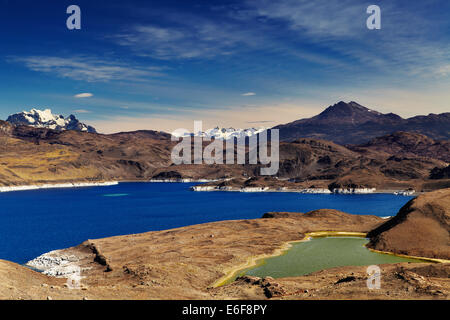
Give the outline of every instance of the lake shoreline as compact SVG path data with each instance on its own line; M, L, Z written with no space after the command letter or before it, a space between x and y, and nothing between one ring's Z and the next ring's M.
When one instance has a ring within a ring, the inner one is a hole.
M348 195L387 194L391 194L403 196L417 196L425 192L412 192L402 189L388 189L362 188L345 188L337 190L305 188L294 189L286 188L255 187L241 188L204 186L200 185L198 186L191 186L189 190L196 192L235 192L258 193L264 192L271 193L289 193L312 194ZM52 183L25 185L20 185L0 186L0 193L8 192L24 191L46 189L69 188L112 186L121 183L203 183L216 182L221 180L197 179L151 179L149 180L124 180L110 181L88 182L74 182Z
M347 189L335 191L331 191L328 189L319 189L315 190L308 188L290 189L286 188L280 189L279 188L275 189L267 187L233 188L227 187L223 187L203 186L192 186L190 189L195 192L237 192L260 193L289 193L312 194L349 195L347 194L356 195L379 194L391 194L405 196L417 196L425 192L414 192L410 193L403 189L381 189L377 190L374 188L371 190L362 189L362 190L357 189L353 190L351 189Z
M7 192L25 191L34 190L46 189L69 188L93 187L110 186L117 185L120 183L117 181L107 181L103 182L70 182L66 183L44 184L27 185L9 186L0 186L0 193Z
M367 234L362 232L338 231L317 231L305 233L303 238L296 240L283 242L280 247L276 249L272 252L248 257L244 263L224 269L225 275L215 281L207 288L217 288L232 283L232 279L236 277L245 270L256 267L266 259L280 256L285 254L291 249L294 244L309 241L314 238L333 237L347 237L366 238ZM75 269L79 270L83 267L81 259L77 259L76 255L66 253L69 249L64 249L54 250L43 254L25 263L24 266L33 270L51 277L64 278L73 274ZM376 250L371 248L366 247L369 251L377 253L412 259L421 260L417 263L450 263L450 260L406 255L392 252ZM174 229L172 229L162 231L169 231Z
M231 283L231 279L235 278L240 273L251 268L256 267L266 259L280 256L286 253L290 248L291 250L293 244L303 242L309 241L314 238L331 237L349 237L366 238L367 234L368 233L339 231L318 231L314 232L305 233L305 237L299 240L284 242L281 247L277 249L271 254L266 254L250 257L248 258L246 262L238 266L229 269L225 271L226 275L214 282L211 286L211 288L217 288ZM450 263L450 260L424 257L412 256L403 254L399 254L392 252L376 250L365 246L371 252L390 255L398 257L421 260L424 263Z
M273 253L269 254L264 254L248 258L246 262L238 266L233 267L228 270L224 271L226 275L214 282L211 286L213 288L217 288L224 285L228 284L231 279L241 272L247 269L257 266L262 260L282 255L286 253L292 246L293 244L308 241L313 237L325 236L353 236L357 237L366 235L366 233L353 232L333 231L320 231L314 232L306 233L304 237L298 240L284 242L280 248L276 249Z

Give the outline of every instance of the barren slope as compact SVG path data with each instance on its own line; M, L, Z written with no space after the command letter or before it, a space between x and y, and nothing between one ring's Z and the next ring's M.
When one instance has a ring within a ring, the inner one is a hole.
M442 189L422 195L408 202L399 212L395 217L369 233L368 235L371 239L369 247L374 249L416 256L450 259L450 189Z

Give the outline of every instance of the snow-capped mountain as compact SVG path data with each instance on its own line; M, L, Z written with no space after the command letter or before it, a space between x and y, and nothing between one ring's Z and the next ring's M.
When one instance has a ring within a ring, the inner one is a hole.
M227 140L234 138L250 137L254 135L258 134L268 129L263 127L257 128L240 129L230 128L225 128L215 127L215 128L197 132L198 133L180 132L176 131L171 134L176 137L196 136L210 139L210 138Z
M30 112L23 111L9 116L6 121L12 124L17 125L25 125L40 128L47 128L57 130L74 130L78 131L95 133L96 129L79 121L74 115L70 115L69 117L65 118L61 115L53 115L50 109L40 110L32 108Z

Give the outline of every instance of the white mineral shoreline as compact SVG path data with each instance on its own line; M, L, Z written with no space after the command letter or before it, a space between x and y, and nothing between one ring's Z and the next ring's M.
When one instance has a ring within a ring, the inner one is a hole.
M77 188L81 187L104 186L110 186L117 185L120 183L117 181L111 181L107 182L89 182L69 183L47 184L33 185L11 186L0 186L0 193L4 192L25 191L30 190L46 189L61 188Z
M27 262L25 265L26 266L44 274L49 276L61 278L66 278L67 276L81 272L80 263L78 256L63 253L62 254L63 250L55 250L43 254L36 258Z
M407 196L416 196L420 193L408 190L378 190L374 188L349 188L335 189L331 191L325 188L314 188L292 189L284 187L276 188L276 189L268 187L242 187L244 188L209 186L201 185L190 187L190 190L200 192L218 191L235 192L290 192L308 194L391 194ZM30 185L12 186L0 186L0 193L7 192L24 191L44 189L65 188L95 187L100 186L109 186L118 185L119 181L108 181L104 182L78 182L66 183ZM146 181L141 181L139 182L156 183L204 183L222 181L220 180L198 179L153 179Z
M346 189L334 189L332 192L328 189L322 188L318 188L290 189L283 187L274 189L269 187L245 187L241 188L231 187L204 186L203 186L194 186L190 188L193 191L203 192L216 191L239 192L290 192L308 194L367 194L376 193L376 188Z
M312 188L292 189L284 187L275 188L265 187L243 187L241 188L225 186L220 187L216 186L205 186L201 185L199 186L194 186L190 187L190 191L203 192L273 192L278 192L310 194L390 194L402 196L417 196L420 192L401 190L378 190L374 188L351 188L347 189L343 188L330 190L325 188Z
M179 179L151 179L144 182L157 183L202 183L215 182L222 181L224 180L212 179L195 179L185 178L181 178Z

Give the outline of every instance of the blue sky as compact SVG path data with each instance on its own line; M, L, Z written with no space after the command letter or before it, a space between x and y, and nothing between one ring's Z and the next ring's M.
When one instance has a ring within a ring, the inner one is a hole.
M317 114L327 106L340 100L355 101L382 112L394 112L405 117L421 114L450 112L450 2L446 0L410 1L307 0L195 1L88 1L76 0L42 1L0 0L0 36L2 41L0 52L0 118L5 119L9 114L33 108L51 108L54 113L67 115L73 113L102 132L141 129L155 129L168 131L181 127L192 129L193 120L203 120L205 126L270 126ZM67 30L66 25L66 8L73 3L79 5L82 13L82 30ZM368 30L366 26L366 9L371 3L381 7L382 30Z

